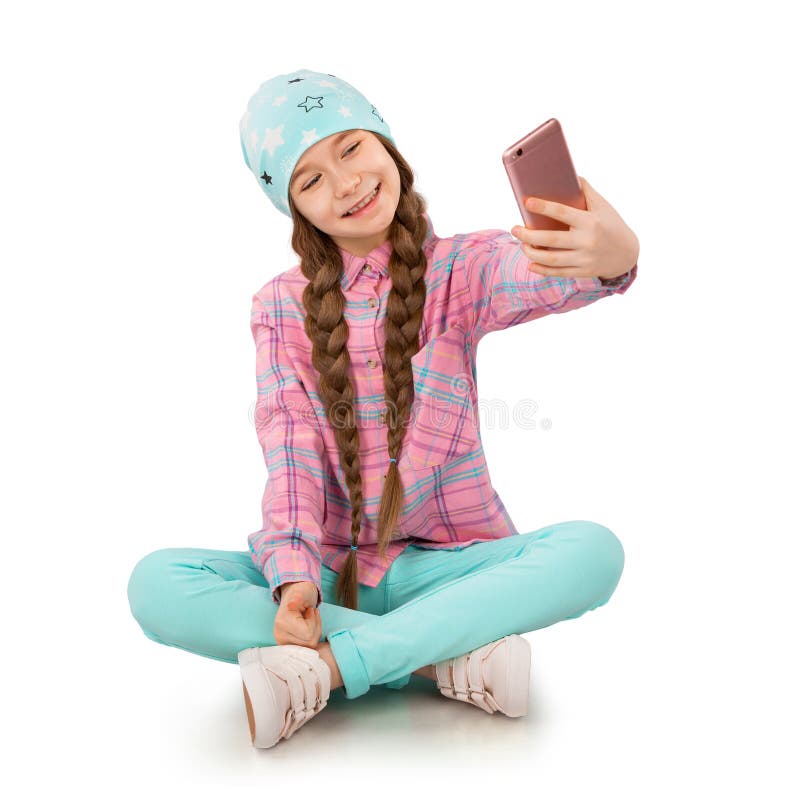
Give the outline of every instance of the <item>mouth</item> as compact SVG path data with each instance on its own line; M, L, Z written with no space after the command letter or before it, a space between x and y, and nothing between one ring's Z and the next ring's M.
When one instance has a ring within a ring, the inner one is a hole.
M355 216L363 213L373 208L379 195L382 184L378 183L374 190L366 195L349 211L342 215L343 218ZM369 201L364 205L359 205L362 203L369 198Z

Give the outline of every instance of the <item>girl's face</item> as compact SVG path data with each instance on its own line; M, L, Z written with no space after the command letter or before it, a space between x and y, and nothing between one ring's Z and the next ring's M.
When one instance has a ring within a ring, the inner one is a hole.
M399 200L400 190L400 177L395 163L378 138L369 131L356 129L333 134L315 143L305 151L295 167L290 183L290 193L297 210L313 225L329 235L338 246L358 256L364 256L386 241ZM352 216L344 215L378 186L378 194L367 208Z

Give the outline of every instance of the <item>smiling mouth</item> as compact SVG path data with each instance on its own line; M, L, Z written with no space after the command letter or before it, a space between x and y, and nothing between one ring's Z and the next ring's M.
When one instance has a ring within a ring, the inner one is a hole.
M367 204L361 205L362 201L361 200L359 204L355 204L359 207L350 210L341 216L348 217L353 215L374 201L378 194L381 188L382 183L378 183L374 190L366 196L371 198Z

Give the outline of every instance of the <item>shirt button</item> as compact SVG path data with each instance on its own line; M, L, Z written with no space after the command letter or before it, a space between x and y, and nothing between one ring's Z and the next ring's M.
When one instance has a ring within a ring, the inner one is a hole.
M375 307L377 302L375 298L369 298L368 301L368 305L373 308Z
M367 362L369 367L372 368L376 367L377 363L375 360L371 359L370 358Z

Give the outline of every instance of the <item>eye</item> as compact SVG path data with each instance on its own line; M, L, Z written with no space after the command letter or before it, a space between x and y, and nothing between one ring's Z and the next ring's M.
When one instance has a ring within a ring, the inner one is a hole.
M304 192L306 188L309 188L315 184L319 176L313 176L315 177L300 190ZM355 149L360 143L360 141L355 143L349 147L347 149L342 155L346 155Z

